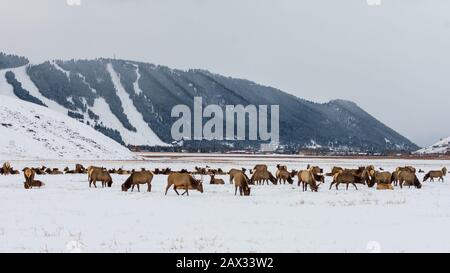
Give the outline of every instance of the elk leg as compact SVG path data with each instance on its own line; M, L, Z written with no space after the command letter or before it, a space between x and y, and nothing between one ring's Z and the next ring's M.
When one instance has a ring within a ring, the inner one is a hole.
M349 184L350 183L346 183L346 190L348 190Z
M174 187L174 191L178 194L176 195L180 195L176 188L175 184Z
M237 191L238 187L236 185L235 187L235 197L237 195Z
M137 185L138 192L140 192L140 188L139 184L135 184Z
M340 182L338 182L335 184L336 190L339 190L338 185L339 187Z
M148 184L148 187L147 192L151 192L151 183L150 182L146 184Z
M131 192L133 192L135 185L134 183L132 186Z
M172 185L167 185L166 187L165 194L166 196L169 189L171 186Z
M329 189L330 190L331 190L333 185L337 183L333 181L330 186Z
M358 189L355 183L352 183L353 185L356 189L357 191Z
M243 188L241 187L239 187L240 196L244 195L243 194Z
M96 181L94 179L93 183L95 188L97 188L96 185Z

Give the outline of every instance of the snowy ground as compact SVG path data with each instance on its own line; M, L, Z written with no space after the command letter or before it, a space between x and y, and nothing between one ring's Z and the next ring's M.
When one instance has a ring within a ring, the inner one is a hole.
M67 252L72 251L95 252L369 252L373 251L392 252L419 252L450 251L450 183L427 182L421 190L404 188L393 191L378 191L361 186L359 191L352 189L328 190L329 181L319 189L318 193L305 192L293 185L253 186L251 197L235 197L233 185L209 185L205 176L205 193L194 192L188 197L179 197L171 190L166 197L163 193L167 176L155 176L152 193L146 193L146 186L139 192L122 193L119 186L128 176L113 175L114 184L112 188L89 189L86 175L70 175L48 176L37 177L47 184L42 189L23 190L22 176L0 177L0 252ZM309 163L321 166L327 171L334 165L349 167L371 164L391 170L398 166L408 164L425 170L440 169L449 162L441 161L367 160L286 158L183 157L173 155L169 157L158 157L144 161L125 161L81 162L86 165L94 164L110 167L141 168L171 167L177 169L208 165L226 170L232 167L250 167L257 163L266 162L274 173L276 163L286 163L289 168L302 169ZM28 166L41 166L58 167L73 166L75 162L39 161L13 161L12 165L18 169Z

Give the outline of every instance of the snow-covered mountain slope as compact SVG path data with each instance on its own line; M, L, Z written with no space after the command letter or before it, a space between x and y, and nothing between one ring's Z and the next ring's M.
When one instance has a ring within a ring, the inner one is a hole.
M65 115L48 108L6 96L0 94L0 160L29 159L90 159L121 160L136 159L137 157L125 147L90 127L77 121Z
M450 153L450 137L448 137L441 140L435 144L431 146L421 149L415 152L417 154L443 154Z
M24 61L16 61L14 66L4 66L6 71L12 71L7 75L0 70L0 93L27 101L37 103L81 121L122 144L141 146L168 146L173 142L172 133L172 125L176 120L170 111L177 105L186 105L193 111L193 97L202 97L204 105L220 105L224 111L225 105L279 105L280 113L280 146L286 151L296 152L301 148L308 148L311 143L315 143L324 150L341 151L379 152L396 150L416 151L419 147L369 114L352 102L336 100L320 104L295 97L272 87L265 86L246 80L226 77L203 70L178 70L153 64L134 61L114 59L94 59L90 60L57 60L34 64L23 65ZM211 151L248 149L250 147L259 148L261 143L257 141L239 141L226 140L213 142L205 141L186 141L182 143L186 149ZM3 84L5 78L9 81Z

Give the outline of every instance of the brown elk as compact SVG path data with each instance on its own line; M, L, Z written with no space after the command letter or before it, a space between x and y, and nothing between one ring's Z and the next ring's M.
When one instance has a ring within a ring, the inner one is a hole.
M249 181L249 184L255 184L257 183L258 185L266 183L269 184L269 181L273 183L275 185L277 184L277 180L273 175L273 174L268 171L266 171L258 170L254 171L252 176Z
M334 177L335 174L340 173L338 172L345 170L341 167L335 167L337 166L333 167L330 173L326 173L326 176L329 176Z
M230 184L233 184L233 181L236 175L240 173L242 173L246 176L245 174L246 170L247 169L243 168L240 170L236 169L232 169L228 172ZM247 179L248 181L248 176Z
M294 170L290 172L289 172L285 169L277 170L276 175L277 182L281 184L283 181L283 184L286 184L286 180L289 184L293 184L293 177L298 173Z
M153 179L154 175L154 173L150 171L141 171L137 172L133 172L127 180L121 185L122 191L127 191L131 186L131 191L133 191L135 186L137 186L138 192L140 192L140 184L146 184L148 185L147 192L151 192L151 183Z
M182 195L186 194L189 195L188 191L189 189L193 189L197 190L202 193L203 193L203 185L201 181L196 179L191 175L186 173L178 173L174 172L169 175L167 181L168 181L165 192L166 196L169 189L173 184L173 187L174 191L179 195L177 189L185 189L185 191Z
M102 182L102 188L106 186L111 187L113 182L111 177L106 168L91 167L88 169L88 173L89 187L91 187L92 182L94 186L96 189L96 182L98 181Z
M311 167L307 170L303 170L298 172L297 177L298 175L298 185L299 187L301 183L302 185L303 191L307 191L307 189L308 185L309 185L312 192L317 192L319 187L315 178L315 172L314 167Z
M26 182L24 182L24 187L25 189L29 189L33 187L37 187L39 188L46 185L43 182L39 180L34 180L30 183Z
M403 186L407 186L409 187L414 186L418 189L419 189L423 186L422 185L417 177L415 173L414 173L410 171L404 170L399 172L397 177L400 187L403 188Z
M26 188L31 188L33 187L33 183L36 172L31 168L25 167L23 170L25 181L24 185L26 185Z
M0 173L3 175L7 175L11 174L12 168L9 162L4 162L4 163L1 169L0 168Z
M393 177L392 178L393 181L395 186L397 186L399 182L399 174L402 172L409 172L413 174L417 173L416 172L416 169L414 167L410 166L406 166L404 167L400 167L396 168L396 169L392 174Z
M354 189L358 190L356 183L362 183L363 180L362 177L355 173L354 171L350 170L344 170L335 174L333 178L333 182L331 184L329 189L331 190L332 186L335 185L337 191L339 189L338 186L343 183L346 184L346 190L348 190L349 184L351 184L356 188Z
M249 187L248 180L249 180L245 173L241 172L236 174L234 178L235 184L235 196L237 195L237 191L239 188L240 195L249 196L251 191L251 188Z
M391 185L394 179L392 173L388 172L380 172L373 170L371 170L370 173L371 178L368 184L370 186L368 187L373 187L376 183L377 185L377 189L379 188L383 188L383 186L379 186L380 184L387 185Z
M423 182L426 182L429 178L433 183L435 178L439 178L438 182L439 181L445 182L444 181L444 177L446 176L447 172L447 168L445 167L441 169L443 170L435 171L431 171L427 173L424 177Z
M216 175L212 174L210 176L211 180L210 178L210 184L220 185L224 185L225 184L224 180L219 178L215 178L215 176Z

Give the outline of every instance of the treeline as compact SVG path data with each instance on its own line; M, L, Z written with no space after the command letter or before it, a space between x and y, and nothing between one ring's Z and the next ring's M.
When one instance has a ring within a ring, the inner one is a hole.
M15 75L12 71L8 71L5 73L5 77L8 84L9 84L13 87L13 91L15 95L19 98L23 100L43 106L47 107L41 100L31 95L28 91L23 88L21 83L17 81Z
M9 55L2 52L0 52L0 69L14 68L17 67L23 66L29 63L29 60L26 58L21 56L13 55Z

